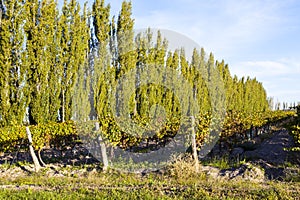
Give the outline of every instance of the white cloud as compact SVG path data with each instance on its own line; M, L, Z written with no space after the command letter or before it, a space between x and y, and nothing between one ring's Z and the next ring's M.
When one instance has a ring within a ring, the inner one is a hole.
M291 70L293 74L299 74L299 81L300 79L300 59L298 58L294 58L290 57L288 58L281 58L279 61L283 63L288 66L290 66L290 70Z
M300 77L300 59L298 62L290 58L283 58L276 61L251 61L239 62L231 66L231 72L239 76L240 77L249 75L252 78L256 77L258 81L262 82L267 91L268 96L271 96L280 101L293 102L300 101L300 83L299 85Z
M242 62L238 63L239 68L234 67L233 70L234 73L240 76L246 76L246 75L258 77L269 77L280 76L285 75L291 73L290 68L289 66L284 63L273 61L245 61L247 62Z
M136 26L139 28L151 27L156 28L164 28L173 30L183 34L198 42L199 45L204 47L209 52L214 52L217 58L223 59L234 56L254 47L266 39L268 39L281 32L281 25L284 17L280 16L278 12L283 3L271 1L263 1L259 0L247 1L222 0L218 1L212 0L208 1L204 1L188 0L190 1L175 0L173 4L169 9L164 6L162 11L158 5L147 11L147 15L140 12L136 17ZM161 0L158 4L164 4Z

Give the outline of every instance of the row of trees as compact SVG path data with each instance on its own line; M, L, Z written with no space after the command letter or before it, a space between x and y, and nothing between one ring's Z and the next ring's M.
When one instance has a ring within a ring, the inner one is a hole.
M285 102L279 102L278 99L275 103L274 98L275 97L268 97L268 101L269 107L271 110L296 110L297 105L299 105L300 103L300 102L292 102L294 103L290 102L291 103Z
M124 1L120 12L117 18L110 16L110 5L106 5L104 0L95 0L90 11L85 4L82 10L76 0L65 1L60 11L55 0L13 0L9 1L1 1L0 8L1 16L0 29L0 122L2 127L27 123L34 125L75 120L85 121L98 118L105 133L115 134L116 130L111 128L116 125L114 116L124 116L124 109L130 115L130 119L144 125L150 123L151 117L161 115L170 121L179 121L181 115L191 115L202 116L211 113L213 108L221 112L238 113L244 117L253 116L257 113L263 113L269 109L266 93L261 83L248 77L239 79L231 75L227 64L223 61L216 61L212 53L208 54L202 49L195 49L191 59L186 58L184 49L180 48L174 51L168 50L168 42L159 31L155 34L149 29L143 33L134 34L134 20L131 15L132 3ZM178 89L178 84L184 86L180 81L186 81L188 86ZM150 78L158 74L156 85ZM197 102L196 109L193 102Z
M59 13L56 2L50 0L40 1L36 0L30 1L16 1L2 1L1 5L0 48L0 64L1 68L0 87L0 102L1 100L0 117L2 126L13 124L22 124L25 120L31 124L45 123L51 121L64 121L70 119L71 97L78 72L86 62L88 52L89 30L87 27L87 13L85 7L83 15L77 1L64 2L61 13Z

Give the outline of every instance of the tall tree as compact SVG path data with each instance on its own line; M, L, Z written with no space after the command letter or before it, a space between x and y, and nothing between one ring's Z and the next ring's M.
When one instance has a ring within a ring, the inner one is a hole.
M119 67L118 72L119 72L117 76L119 77L123 75L127 70L130 70L136 67L136 60L137 56L135 51L134 40L134 18L133 20L131 16L132 14L132 3L130 2L123 1L121 10L119 15L118 18L117 26L118 56Z
M51 60L48 60L50 65L49 78L48 82L49 100L49 120L55 122L60 121L58 120L62 117L60 116L59 115L59 111L61 107L61 96L62 84L63 70L61 57L62 55L62 48L61 44L62 36L62 28L60 24L60 19L59 12L57 7L55 8L50 7L51 16L51 18L52 16L54 21L52 27L53 25L54 32L52 36L49 34L48 54L47 55L51 57Z
M109 100L107 97L109 96L108 92L109 92L112 86L111 82L114 81L114 71L111 66L111 58L109 50L109 45L110 33L111 29L109 17L110 17L110 5L105 5L104 0L96 0L93 5L92 16L94 31L95 39L93 39L94 46L94 66L91 66L92 76L92 89L94 96L94 105L96 109L97 113L97 117L103 118L107 116L109 111Z
M88 43L90 38L90 31L87 25L88 25L87 20L88 16L87 7L85 3L83 11L83 14L80 21L77 34L81 37L78 38L78 45L76 51L81 52L76 58L83 61L79 63L77 74L75 88L73 91L72 106L72 118L81 121L86 121L90 119L91 105L90 101L91 89L90 83L91 77L91 71L90 71L88 59L89 47Z
M28 88L25 83L27 78L27 68L21 64L25 61L24 46L25 38L23 32L25 10L23 1L15 0L10 1L1 1L0 7L1 11L0 41L0 116L1 125L18 124L22 124L25 116L26 109L28 102Z
M66 121L71 119L72 111L72 95L74 91L74 86L77 78L79 66L85 63L85 58L86 54L85 51L88 45L87 41L83 40L81 35L81 31L82 23L86 24L86 22L81 20L80 11L80 6L76 0L71 0L68 4L66 0L65 0L62 9L62 14L59 21L59 25L61 29L61 53L59 59L60 66L63 71L61 81L61 99L60 118L62 122ZM82 46L87 45L84 47Z
M55 44L56 21L57 12L56 8L57 6L55 2L51 0L45 0L41 2L37 0L26 1L26 21L24 29L26 36L26 63L30 69L29 74L28 85L30 89L29 119L31 124L45 123L51 120L50 105L50 96L51 92L49 86L51 68L55 63L55 49L52 44Z
M123 75L130 70L135 70L136 66L137 59L137 55L135 50L134 39L134 21L132 18L132 6L131 2L123 1L122 6L120 13L118 17L117 26L117 38L118 56L117 77L119 82L116 95L116 111L118 116L120 113L120 105L128 103L124 101L123 97L129 95L124 93L132 93L134 90L133 95L135 95L136 88L128 88L123 84L121 83L119 78ZM137 113L135 106L133 113ZM135 100L136 98L135 96L131 99ZM136 105L135 101L133 104ZM133 78L135 77L130 77Z

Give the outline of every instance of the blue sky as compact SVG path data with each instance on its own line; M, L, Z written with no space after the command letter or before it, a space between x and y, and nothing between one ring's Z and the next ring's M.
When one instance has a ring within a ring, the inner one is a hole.
M300 101L300 0L285 0L281 1L273 0L169 0L133 0L133 18L135 18L135 28L147 28L147 27L172 30L184 35L193 40L208 52L213 52L216 59L220 60L224 59L230 66L231 73L240 76L245 76L256 77L258 81L262 82L267 91L268 96L272 96L276 100L289 102ZM112 8L111 15L118 15L122 1L120 0L106 0L106 3L110 3Z

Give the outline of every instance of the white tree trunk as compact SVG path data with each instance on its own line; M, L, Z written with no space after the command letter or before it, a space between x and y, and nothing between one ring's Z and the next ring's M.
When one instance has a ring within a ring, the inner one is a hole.
M191 116L192 130L192 147L193 155L195 162L195 169L197 174L199 171L199 162L198 157L196 144L196 140L195 129L194 130L195 124L195 120L194 116Z
M108 165L108 160L106 148L105 144L100 134L100 132L97 137L98 141L98 142L100 145L101 151L103 162L103 171L107 171ZM97 122L96 121L95 126L96 131L99 131L100 127L99 129L99 122Z
M32 144L32 138L31 133L29 127L26 127L26 131L29 142L29 147L30 153L34 163L36 173L37 172L39 171L41 167L37 157L34 151Z
M62 115L61 117L62 119L61 118L62 122L65 122L65 96L64 92L65 92L63 89L62 94Z

